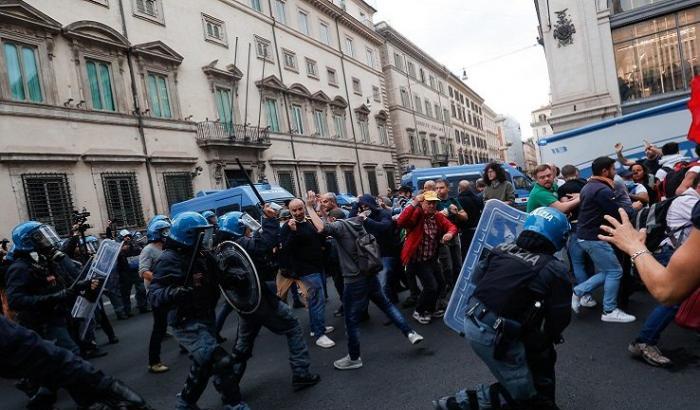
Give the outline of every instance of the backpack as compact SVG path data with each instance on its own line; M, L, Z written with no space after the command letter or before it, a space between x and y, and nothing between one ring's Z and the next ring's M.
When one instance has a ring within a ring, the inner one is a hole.
M359 234L356 234L354 228L349 226L348 229L355 238L355 242L357 250L357 258L356 263L361 273L367 276L372 276L377 274L383 269L383 265L381 257L381 253L379 245L375 237L371 234L367 232L363 226L361 226L362 230ZM342 220L342 222L349 225L348 221ZM337 248L342 249L339 245Z
M690 162L682 161L676 164L673 168L665 166L661 168L668 173L660 184L660 188L659 197L663 196L669 198L676 196L676 191L683 181L688 170L694 166L700 165L699 161Z
M634 223L636 229L646 228L647 235L645 243L647 249L653 252L658 249L662 242L666 239L673 236L675 233L687 228L688 224L672 230L667 226L667 216L672 202L678 197L674 196L642 209L637 213Z

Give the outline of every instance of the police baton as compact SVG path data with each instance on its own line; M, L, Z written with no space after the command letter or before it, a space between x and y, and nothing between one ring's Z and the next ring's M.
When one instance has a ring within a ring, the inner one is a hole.
M183 286L187 286L191 275L192 275L192 271L200 249L202 245L205 233L203 232L199 232L195 244L191 258L189 262L188 269L186 273L184 282Z
M264 206L265 202L261 195L253 183L248 174L243 167L239 159L237 158L236 157L236 161L240 169L245 177L248 184L257 198L258 198L260 207Z

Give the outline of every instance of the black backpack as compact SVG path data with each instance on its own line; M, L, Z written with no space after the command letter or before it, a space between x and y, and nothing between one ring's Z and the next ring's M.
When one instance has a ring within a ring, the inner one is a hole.
M675 196L651 205L640 210L637 214L634 223L636 229L646 228L647 235L645 243L647 249L653 252L658 249L662 242L677 232L684 229L689 225L684 226L671 230L667 224L667 217L670 206L677 197Z
M356 234L353 228L349 227L348 229L354 237L357 250L357 258L356 263L361 273L367 276L373 276L380 272L383 268L380 248L376 238L365 230L364 226L362 226L362 231ZM346 221L342 220L343 223L350 224ZM338 249L342 249L342 247L338 245Z
M676 196L676 191L683 181L688 170L694 166L700 165L700 162L696 161L693 162L681 161L673 167L661 167L667 173L660 185L661 185L660 194L668 198Z

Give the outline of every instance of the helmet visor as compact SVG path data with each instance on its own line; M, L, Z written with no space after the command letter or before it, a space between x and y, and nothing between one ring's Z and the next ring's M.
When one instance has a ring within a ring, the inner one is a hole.
M246 227L251 230L251 231L256 232L262 228L261 224L253 218L253 217L246 213L244 213L240 218L240 222Z
M30 237L32 242L37 250L43 250L52 248L56 248L60 247L61 240L54 230L50 226L42 225L30 233Z
M202 229L203 239L202 237L201 249L204 250L209 250L213 249L214 229L212 226Z
M89 241L85 243L86 251L87 249L88 254L93 255L97 252L96 243L92 241Z

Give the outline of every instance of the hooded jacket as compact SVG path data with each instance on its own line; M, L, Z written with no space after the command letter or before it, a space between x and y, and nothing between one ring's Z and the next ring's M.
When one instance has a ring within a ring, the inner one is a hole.
M393 257L398 256L400 247L400 240L398 236L395 232L395 227L390 210L383 209L378 206L373 196L366 194L359 198L359 204L368 206L371 210L371 215L362 223L368 233L372 234L376 238L379 245L382 257Z
M400 215L397 221L398 226L407 230L405 242L401 252L401 260L404 265L408 265L412 257L417 250L423 238L424 230L424 223L426 216L421 207L418 206L408 205ZM441 213L437 212L435 216L438 227L438 239L448 232L455 236L457 235L457 229L455 225L450 222L448 218Z

